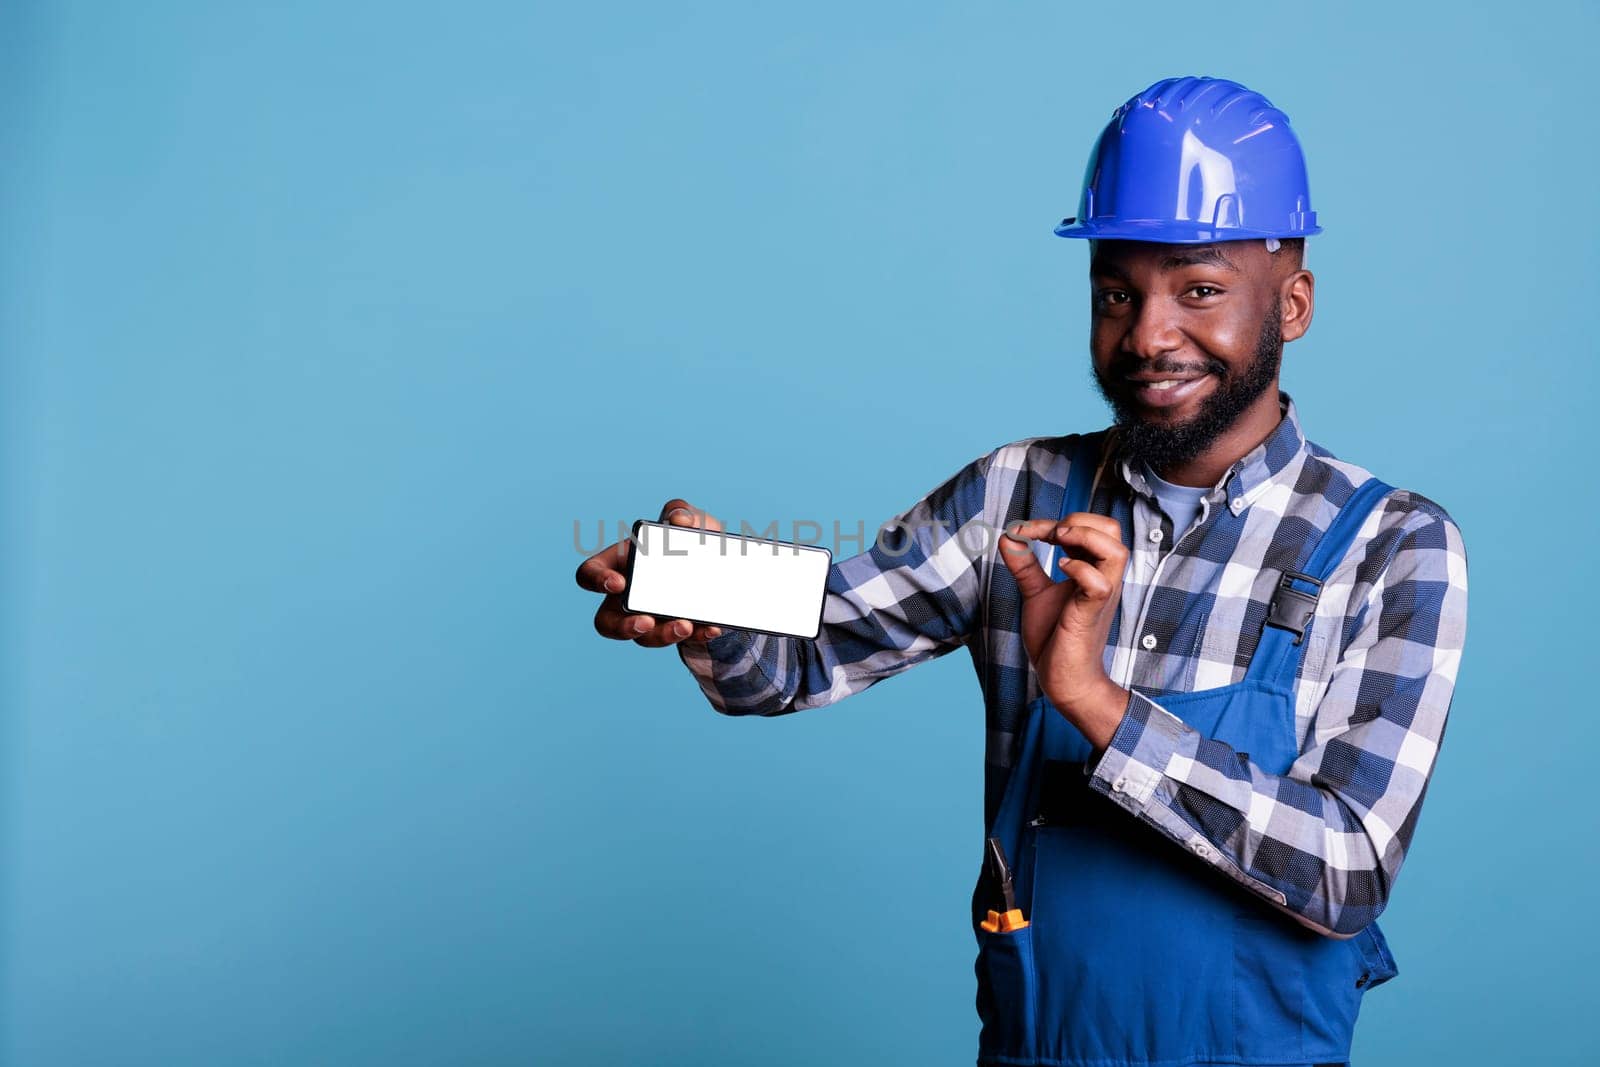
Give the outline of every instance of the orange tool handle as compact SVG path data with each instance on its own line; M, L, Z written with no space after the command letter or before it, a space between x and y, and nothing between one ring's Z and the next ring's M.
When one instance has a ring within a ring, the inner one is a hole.
M989 932L1010 932L1027 927L1030 923L1024 918L1020 909L1013 908L1003 913L990 909L985 920L979 924L981 928Z

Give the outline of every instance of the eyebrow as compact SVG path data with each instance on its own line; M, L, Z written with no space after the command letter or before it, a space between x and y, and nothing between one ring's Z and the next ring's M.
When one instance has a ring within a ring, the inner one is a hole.
M1237 268L1224 254L1220 249L1214 246L1206 246L1195 249L1171 253L1161 259L1161 269L1168 270L1197 265L1211 265L1237 272Z
M1162 257L1158 267L1164 271L1199 265L1216 266L1237 273L1239 268L1216 246L1204 246L1170 253ZM1107 259L1097 256L1090 262L1090 276L1102 276L1126 279L1127 275L1123 269Z

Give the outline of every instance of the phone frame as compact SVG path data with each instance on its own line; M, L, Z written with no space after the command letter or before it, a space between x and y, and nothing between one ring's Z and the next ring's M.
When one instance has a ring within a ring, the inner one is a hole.
M701 529L696 527L679 526L659 520L637 519L631 529L631 543L624 570L626 586L623 596L623 610L630 614L646 614L656 616L658 621L667 618L655 612L636 611L628 604L633 592L633 574L634 562L638 554L639 530L645 526L669 528L693 533ZM717 620L703 619L688 619L699 625L723 627L725 632L740 630L802 640L815 640L820 634L828 596L826 572L819 606L816 627L812 634L804 635L761 629ZM833 563L832 550L820 545L810 545L719 531L704 531L708 536L763 545L779 545L804 551L820 552L827 558L829 572ZM672 620L686 616L670 616Z

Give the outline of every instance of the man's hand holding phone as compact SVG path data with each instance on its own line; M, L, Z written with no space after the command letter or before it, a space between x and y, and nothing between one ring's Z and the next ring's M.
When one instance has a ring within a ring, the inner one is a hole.
M695 624L685 619L659 619L649 614L630 614L623 608L627 586L628 557L633 545L626 539L608 546L586 560L577 568L576 581L581 587L605 595L594 617L594 627L601 636L618 640L631 640L644 647L664 647L687 641L704 642L724 632L720 627ZM675 497L663 506L659 521L676 526L720 532L724 529L719 520Z

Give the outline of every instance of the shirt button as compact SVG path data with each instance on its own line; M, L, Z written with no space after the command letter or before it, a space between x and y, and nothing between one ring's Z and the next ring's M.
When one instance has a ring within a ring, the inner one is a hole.
M1151 633L1146 633L1141 640L1142 647L1147 650L1151 650L1155 648L1157 644L1157 639L1155 635Z
M1211 851L1209 847L1202 841L1197 840L1191 844L1192 851L1198 856L1204 858L1208 858Z
M1235 514L1244 507L1244 501L1242 497L1234 497L1229 504L1231 509Z
M1126 787L1126 779L1123 777L1118 777L1113 782L1111 787L1114 792L1120 793L1124 791Z
M1148 538L1151 542L1160 542L1163 537L1163 531L1159 528L1154 528L1149 531Z

